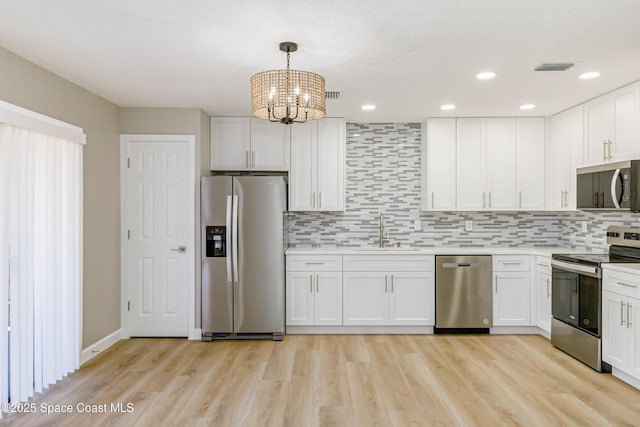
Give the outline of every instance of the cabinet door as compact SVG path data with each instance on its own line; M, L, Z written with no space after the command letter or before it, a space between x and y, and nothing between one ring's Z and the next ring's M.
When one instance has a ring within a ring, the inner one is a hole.
M605 290L603 293L602 318L602 357L604 361L619 369L626 371L628 368L627 355L629 344L627 341L628 337L628 329L625 321L627 314L627 308L623 297L617 294Z
M283 125L279 123L273 123L267 120L256 118L251 118L251 145L250 162L252 170L269 171L288 171L289 167L290 126Z
M585 157L584 159L586 164L593 164L602 163L607 160L607 142L612 138L613 132L613 114L611 97L604 96L595 99L584 104L585 134Z
M433 326L435 323L435 292L434 273L430 272L426 273L390 273L389 313L390 319L390 324L397 325L422 325Z
M316 285L315 302L315 325L342 325L342 272L323 272L321 273L316 273L315 280Z
M291 129L291 160L289 178L289 211L312 211L317 209L317 185L316 181L317 171L317 121L311 121L301 124L295 124Z
M548 210L575 210L576 204L576 167L582 166L583 150L583 107L579 106L551 118L551 137L547 141L546 149L547 159L547 202L546 206Z
M343 325L384 325L388 324L388 275L384 273L374 272L367 273L361 272L343 272Z
M286 321L287 325L314 325L314 289L313 284L314 276L314 272L287 272L286 277Z
M486 124L486 190L487 194L486 207L492 210L516 210L516 119L487 119Z
M344 175L345 159L345 123L343 118L326 118L317 121L317 172L318 210L323 211L344 211L344 195L345 179Z
M422 173L426 178L423 182L422 203L422 210L441 211L456 210L456 118L433 118L428 120L427 129L423 129L423 136L422 153L426 154L422 160L423 164Z
M249 169L250 145L251 131L250 118L242 117L211 117L211 124L210 170L232 170L236 171Z
M640 319L640 300L634 299L628 299L628 302L631 306L628 312L629 313L628 322L630 322L629 329L630 337L629 344L629 373L640 380L640 327L639 323Z
M537 271L537 278L536 297L537 301L537 317L538 321L537 326L543 330L550 333L551 329L551 275L547 272Z
M545 206L545 159L544 155L545 139L545 118L518 118L516 122L516 169L517 199L517 209L526 211L537 210L543 210Z
M468 119L457 119L457 163L456 186L457 211L473 211L484 210L487 205L485 186L485 155L486 119Z
M494 297L493 301L494 317L493 326L530 326L530 272L499 272L494 274Z
M611 99L613 111L613 126L614 132L610 149L610 161L618 161L638 158L640 154L640 82L617 90L611 94Z

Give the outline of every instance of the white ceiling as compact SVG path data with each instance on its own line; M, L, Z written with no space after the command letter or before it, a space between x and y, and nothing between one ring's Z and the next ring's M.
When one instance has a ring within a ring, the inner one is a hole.
M286 66L286 56L278 50L279 41L297 41L300 49L291 56L291 67L317 72L326 77L326 90L344 92L340 101L328 101L327 114L358 122L416 122L430 116L480 116L549 115L640 78L640 0L324 0L318 1L260 0L133 0L90 1L84 0L3 0L0 16L0 45L121 106L202 108L211 115L250 115L249 77L256 72ZM567 72L533 72L534 67L544 62L576 62ZM484 70L494 70L498 76L491 81L476 81L475 74ZM577 79L580 72L598 69L602 77L588 81ZM456 103L456 110L445 113L438 108L442 103ZM519 111L519 105L532 102L537 108L528 112ZM372 112L361 111L361 104L374 103L378 108Z

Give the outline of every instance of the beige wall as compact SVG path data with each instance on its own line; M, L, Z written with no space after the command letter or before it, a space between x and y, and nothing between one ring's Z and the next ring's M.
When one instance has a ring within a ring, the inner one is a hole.
M172 108L120 108L120 132L124 134L182 134L195 135L196 139L195 153L196 157L196 174L194 181L196 196L196 228L198 228L200 223L200 176L209 174L209 127L210 119L205 113L198 109ZM195 267L196 288L195 295L196 308L195 315L195 322L196 328L200 328L201 322L200 276L201 272L200 265L200 234L196 229Z
M0 47L0 100L14 104L81 127L87 136L87 144L84 150L84 245L83 332L82 343L85 348L120 328L120 239L119 208L120 204L119 187L119 108L114 104L20 57Z

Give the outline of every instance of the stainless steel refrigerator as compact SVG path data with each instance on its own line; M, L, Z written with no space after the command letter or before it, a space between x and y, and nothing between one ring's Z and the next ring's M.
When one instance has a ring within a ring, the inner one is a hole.
M271 338L281 340L284 334L285 299L284 236L284 212L286 208L286 185L282 176L212 176L202 178L201 194L202 272L202 324L203 340L230 338Z

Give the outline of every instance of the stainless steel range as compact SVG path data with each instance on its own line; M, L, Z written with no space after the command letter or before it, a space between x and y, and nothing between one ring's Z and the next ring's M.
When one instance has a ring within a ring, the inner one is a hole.
M552 317L551 340L552 344L598 371L610 371L610 366L602 361L601 348L602 316L602 275L601 266L605 263L640 263L640 229L609 226L607 230L607 241L610 245L608 253L564 254L552 254Z

